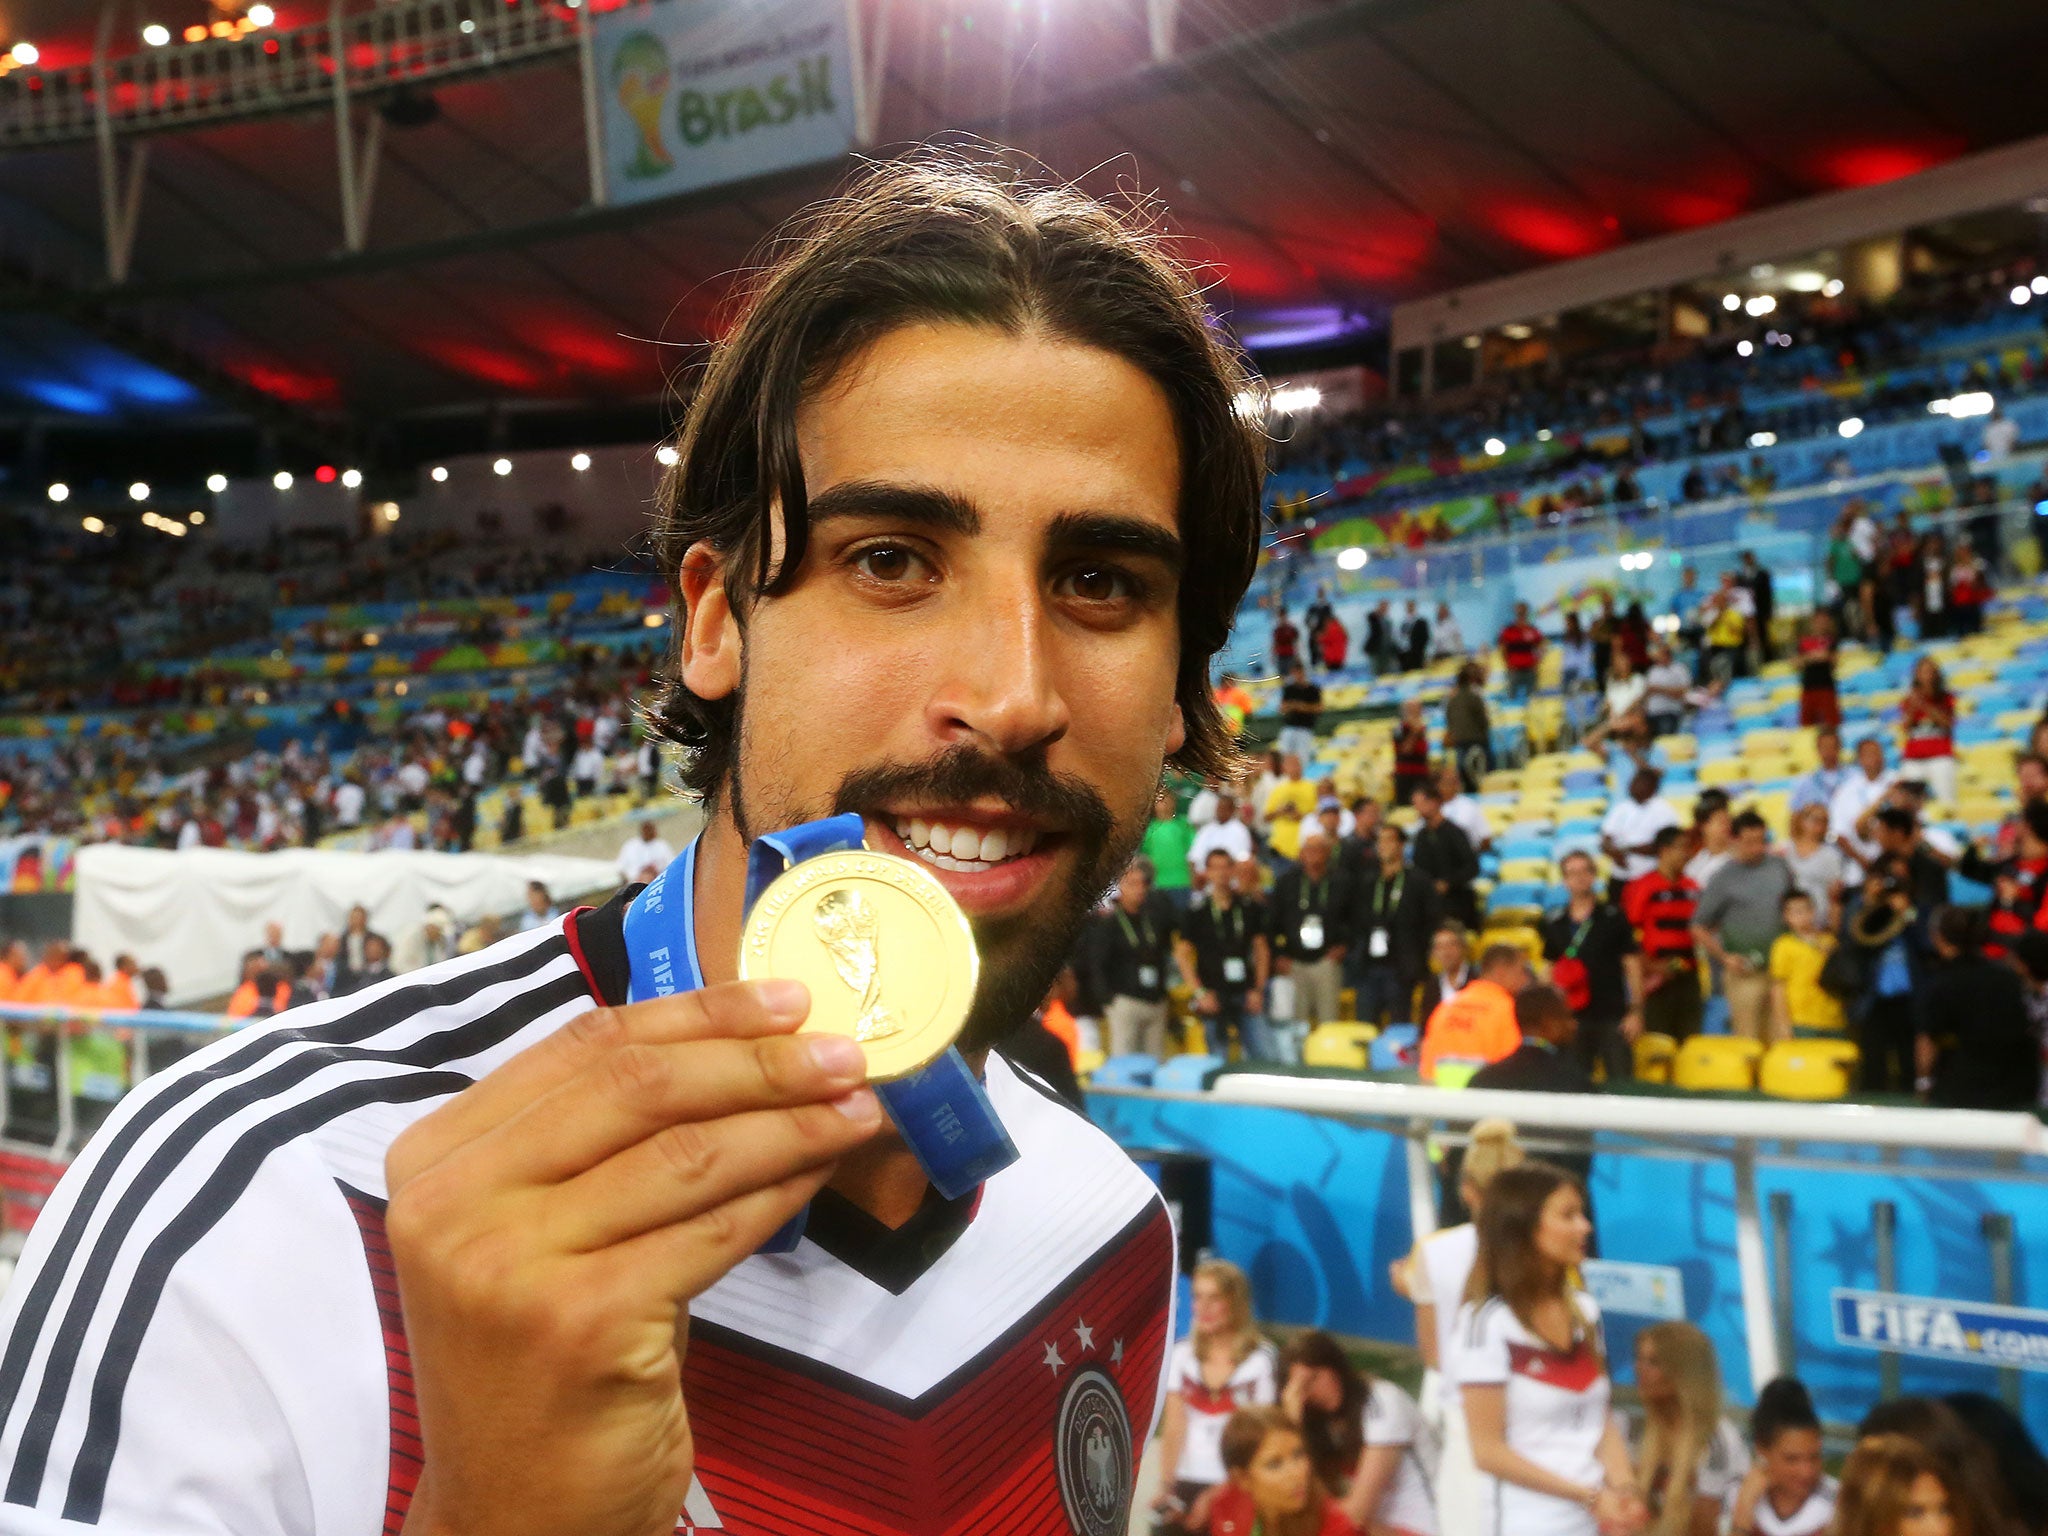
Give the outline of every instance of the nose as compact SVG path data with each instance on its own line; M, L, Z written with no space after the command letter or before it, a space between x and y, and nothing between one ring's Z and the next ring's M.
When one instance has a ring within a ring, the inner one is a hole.
M1072 714L1059 684L1054 623L1036 583L1021 576L998 593L983 591L974 602L957 605L961 623L947 635L946 654L932 659L937 672L928 710L934 731L950 745L973 741L1008 757L1044 749L1066 734Z

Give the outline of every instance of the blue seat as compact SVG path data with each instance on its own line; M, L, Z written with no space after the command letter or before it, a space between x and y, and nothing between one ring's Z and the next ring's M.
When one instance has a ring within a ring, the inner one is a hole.
M1133 1088L1153 1086L1155 1075L1159 1069L1159 1061L1149 1054L1134 1053L1109 1058L1100 1064L1091 1075L1091 1083L1096 1086Z
M1529 881L1506 883L1495 888L1487 900L1487 910L1491 912L1523 908L1536 908L1541 906L1544 887Z
M1163 1090L1191 1092L1205 1091L1214 1075L1225 1065L1224 1059L1213 1054L1175 1056L1158 1065L1151 1079L1151 1086ZM1098 1069L1094 1079L1100 1082L1102 1069Z
M1419 1058L1420 1029L1413 1023L1391 1023L1371 1043L1369 1054L1370 1069L1377 1072L1390 1072L1415 1068Z
M1597 842L1600 832L1601 822L1590 818L1574 818L1559 825L1556 830L1556 838L1560 841L1567 838L1594 838Z
M1498 849L1502 860L1528 859L1547 859L1551 857L1553 845L1551 838L1527 836L1510 836L1505 839Z

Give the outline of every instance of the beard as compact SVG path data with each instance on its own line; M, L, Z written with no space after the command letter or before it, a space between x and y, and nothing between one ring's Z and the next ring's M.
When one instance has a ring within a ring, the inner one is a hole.
M967 746L951 747L918 764L871 764L843 775L827 805L800 812L778 808L778 826L754 826L747 806L761 802L748 793L743 694L736 729L741 748L726 790L735 829L748 844L762 831L847 812L887 820L886 805L907 799L943 804L989 799L1040 821L1062 838L1061 858L1071 860L1064 878L1055 877L1027 910L999 917L970 917L981 963L976 993L958 1043L963 1051L984 1051L1025 1021L1046 997L1095 903L1130 861L1142 837L1158 778L1134 786L1120 815L1093 785L1050 769L1042 753L1021 757L999 756Z

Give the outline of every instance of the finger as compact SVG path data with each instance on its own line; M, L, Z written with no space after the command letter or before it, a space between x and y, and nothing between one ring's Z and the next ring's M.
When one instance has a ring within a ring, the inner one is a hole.
M650 1275L660 1275L670 1296L684 1303L707 1290L743 1259L748 1258L810 1202L831 1176L832 1164L802 1171L774 1185L745 1193L688 1221L654 1231L607 1251L618 1284L638 1290Z
M692 1220L743 1195L774 1186L798 1174L836 1160L872 1136L882 1125L881 1107L872 1090L862 1087L831 1103L731 1115L715 1121L670 1125L549 1192L545 1209L552 1247L586 1253L627 1243L646 1234Z
M751 1111L782 1109L837 1099L865 1082L865 1057L860 1047L843 1036L814 1034L749 1040L715 1039L668 1045L629 1044L616 1049L477 1138L470 1146L490 1159L499 1177L513 1185L550 1185L571 1179L649 1138L684 1125L704 1125Z
M665 1044L712 1038L746 1039L792 1032L808 1014L808 991L801 983L770 980L724 984L621 1007L594 1009L580 1015L496 1069L400 1134L387 1154L387 1181L392 1189L502 1122L607 1054L632 1044Z

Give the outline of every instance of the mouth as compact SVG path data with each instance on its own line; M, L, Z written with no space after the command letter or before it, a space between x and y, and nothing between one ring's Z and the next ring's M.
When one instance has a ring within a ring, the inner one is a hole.
M934 867L960 873L983 873L1011 861L1029 857L1039 846L1044 835L1039 827L1014 819L978 817L966 812L938 810L925 814L896 813L892 818L894 832L914 856Z
M992 916L1027 905L1044 886L1067 835L1002 808L921 805L888 807L866 817L869 846L879 851L898 852L930 869L964 910L975 916Z

